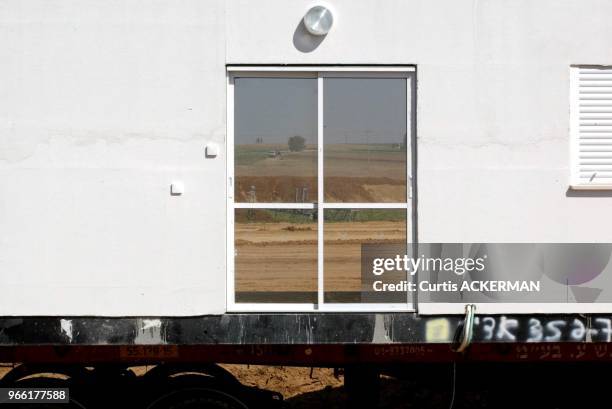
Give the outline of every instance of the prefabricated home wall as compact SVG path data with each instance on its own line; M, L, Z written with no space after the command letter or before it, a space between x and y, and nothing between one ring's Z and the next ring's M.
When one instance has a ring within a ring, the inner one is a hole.
M226 161L226 103L227 65L338 65L415 65L417 70L418 238L424 242L610 242L612 238L612 196L607 190L575 191L570 189L570 65L612 65L611 3L599 0L475 1L404 1L338 0L327 2L336 19L329 35L318 39L309 38L300 22L306 11L318 2L273 0L141 1L8 0L0 2L0 289L0 315L183 315L220 314L226 311ZM181 195L171 195L171 183L185 187ZM204 154L207 146L220 148L217 156Z

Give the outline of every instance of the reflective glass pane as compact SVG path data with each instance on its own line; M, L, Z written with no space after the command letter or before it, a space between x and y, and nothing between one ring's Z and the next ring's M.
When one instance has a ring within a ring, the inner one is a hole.
M235 202L314 202L317 198L317 80L313 78L234 78L235 116L234 132L235 198Z
M239 303L317 303L317 220L315 210L235 209L235 299Z
M331 202L393 202L402 203L407 201L406 192L406 174L408 141L407 134L406 78L325 78L324 84L324 178L325 200Z
M327 209L324 214L324 283L325 295L324 299L326 303L407 303L407 291L373 291L374 281L382 281L387 284L400 283L406 280L406 273L401 271L388 271L379 276L372 274L372 258L393 258L397 254L406 254L406 209Z

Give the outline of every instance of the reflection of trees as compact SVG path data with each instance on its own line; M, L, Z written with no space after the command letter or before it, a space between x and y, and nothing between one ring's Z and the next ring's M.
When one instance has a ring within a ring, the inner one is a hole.
M288 144L289 150L293 152L297 152L301 151L305 149L305 138L299 135L291 136L288 140Z
M316 209L257 209L250 208L237 210L235 219L237 223L263 223L267 224L274 223L286 223L293 224L316 223L318 214Z
M353 217L354 215L352 209L335 209L332 211L327 213L326 219L329 221L353 221Z

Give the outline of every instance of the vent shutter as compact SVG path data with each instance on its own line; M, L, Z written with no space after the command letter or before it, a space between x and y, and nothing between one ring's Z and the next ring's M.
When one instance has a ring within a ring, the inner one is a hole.
M572 164L572 186L576 188L593 189L612 189L612 67L603 67L583 66L571 68L571 87L570 85L571 109Z

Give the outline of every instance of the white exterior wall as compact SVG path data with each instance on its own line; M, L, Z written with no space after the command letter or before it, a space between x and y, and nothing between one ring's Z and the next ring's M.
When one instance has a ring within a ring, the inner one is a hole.
M204 147L208 142L225 143L225 72L224 10L222 1L114 1L16 0L0 2L0 205L0 315L189 315L224 312L225 300L225 222L225 155L212 159L205 158ZM168 194L171 181L184 180L186 193L178 197Z
M612 194L587 192L577 196L569 192L569 65L574 64L612 64L612 3L604 0L436 1L335 0L328 2L338 19L329 35L315 49L304 44L298 25L306 10L318 2L273 0L137 1L0 0L0 289L0 315L186 315L222 313L225 309L225 152L216 158L204 158L204 147L213 141L223 146L225 135L225 64L416 64L417 72L419 239L424 242L612 242ZM169 183L183 179L187 193L178 197L169 196Z

